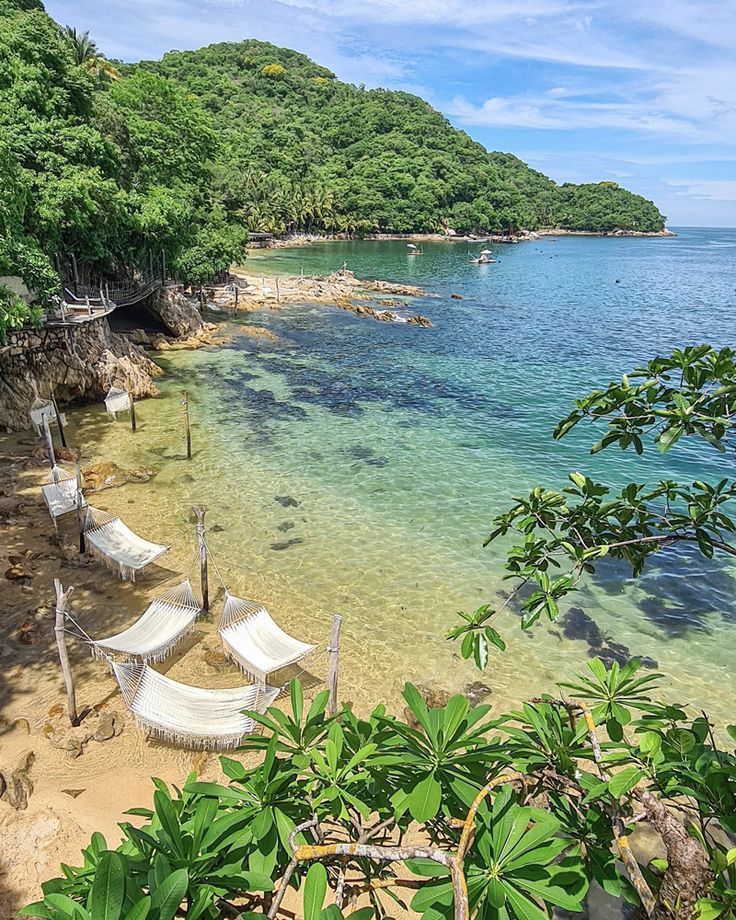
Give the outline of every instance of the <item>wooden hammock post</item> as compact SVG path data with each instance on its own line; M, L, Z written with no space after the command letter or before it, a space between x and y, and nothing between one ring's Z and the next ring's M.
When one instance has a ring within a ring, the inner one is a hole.
M340 635L342 620L342 616L336 613L333 618L328 651L328 689L329 693L328 714L333 715L337 712L338 698L339 658Z
M65 634L65 618L68 600L74 589L72 585L65 592L59 579L54 579L54 585L56 593L56 605L55 634L61 666L66 688L68 705L68 714L72 726L76 725L78 721L75 693L73 678L66 645Z
M51 393L51 400L55 412L59 430L61 443L62 447L67 448L68 445L65 434L64 423L56 401L54 392L52 388Z
M83 498L81 464L77 461L75 466L76 478L76 510L79 533L79 551L81 555L85 552L84 523Z
M133 394L129 391L128 396L129 405L131 428L132 432L136 433L136 421L135 406Z
M191 459L192 455L191 446L191 437L190 426L189 409L188 394L186 390L182 390L182 403L184 411L184 422L186 442L186 453L187 459Z
M202 605L205 612L209 612L208 569L207 549L205 539L205 528L204 519L206 511L206 506L193 506L192 510L196 518L196 527L199 547L200 567L200 582L202 598Z
M51 466L52 474L56 466L56 463L53 442L52 435L50 429L47 415L43 414L43 426L49 460Z

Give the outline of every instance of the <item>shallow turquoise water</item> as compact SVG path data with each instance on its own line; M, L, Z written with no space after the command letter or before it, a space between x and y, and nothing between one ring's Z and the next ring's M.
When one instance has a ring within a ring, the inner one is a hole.
M402 242L328 243L268 253L250 260L248 271L326 273L346 262L360 276L410 281L437 295L406 306L431 317L434 329L375 322L335 309L301 305L248 318L280 336L276 344L236 335L228 347L166 357L165 400L140 404L145 429L134 439L105 428L100 448L109 458L157 465L150 499L125 508L126 519L140 517L149 535L174 541L183 560L191 531L186 512L193 499L209 504L208 521L224 528L210 537L228 581L268 602L284 627L321 642L334 609L345 614L346 666L352 697L373 703L383 694L395 696L406 679L455 691L478 676L442 638L454 611L497 600L503 586L500 551L480 548L493 515L534 484L562 485L569 470L578 469L612 482L651 481L667 476L689 479L733 475L733 457L722 458L692 441L664 458L652 451L642 459L611 450L592 459L587 452L595 433L582 428L558 445L550 437L555 420L567 413L572 399L660 352L692 343L733 344L736 309L736 231L685 230L675 239L554 238L496 249L497 265L468 265L466 243L424 244L424 257L410 258ZM574 614L522 636L512 612L502 624L510 651L495 658L485 679L501 702L516 702L579 670L591 650L579 610L585 611L615 646L659 661L680 700L706 705L719 719L731 717L735 695L730 679L736 660L736 612L733 567L686 551L664 553L638 583L630 579L626 568L608 564L571 599ZM196 456L188 466L168 447L179 428L178 389L183 385L191 391ZM124 502L122 489L109 500Z

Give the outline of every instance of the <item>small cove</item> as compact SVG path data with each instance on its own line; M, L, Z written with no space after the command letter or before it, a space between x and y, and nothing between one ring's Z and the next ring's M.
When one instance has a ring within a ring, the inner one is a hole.
M139 433L106 421L100 406L70 412L76 439L90 457L155 469L153 481L104 492L99 499L147 536L174 544L169 567L187 570L193 546L190 504L206 503L210 545L231 589L265 601L282 626L300 637L324 644L333 611L345 616L343 696L363 706L398 698L405 680L450 691L462 689L480 677L443 638L455 611L498 600L505 589L499 551L480 547L495 514L537 482L559 487L570 470L579 469L613 483L732 476L732 463L691 442L664 458L652 452L642 460L617 451L591 458L586 450L595 438L590 428L557 445L550 430L576 397L661 351L705 340L719 346L733 341L735 271L724 244L735 241L734 231L685 230L675 239L548 238L519 246L497 247L497 265L468 265L466 244L424 244L425 256L410 258L402 241L328 243L256 254L247 267L251 272L326 273L346 262L359 275L419 284L435 296L412 305L435 323L432 330L375 322L333 308L299 305L239 318L226 346L162 355L164 398L139 404ZM606 564L570 601L561 620L522 635L513 611L500 623L510 650L494 657L484 678L496 707L517 703L580 670L588 653L638 654L659 662L677 699L707 708L721 722L729 718L735 701L730 678L736 659L736 608L732 565L681 551L663 554L637 583L623 567ZM195 452L191 463L182 459L180 389L191 394ZM237 334L244 320L263 326L279 337L274 343Z

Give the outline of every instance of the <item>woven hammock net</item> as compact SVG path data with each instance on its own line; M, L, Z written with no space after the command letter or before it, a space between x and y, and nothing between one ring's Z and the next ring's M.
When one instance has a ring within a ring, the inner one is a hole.
M88 505L87 509L84 535L86 548L89 553L111 569L118 572L122 579L134 581L138 573L169 550L169 546L148 541L136 534L119 518Z
M315 646L297 640L282 630L271 617L266 608L255 602L234 596L227 592L225 604L218 629L225 652L239 667L247 675L264 684L269 674L299 661L314 651Z
M140 618L127 629L112 636L92 640L91 649L94 656L100 658L110 655L121 655L138 660L143 663L162 662L184 639L192 629L202 609L194 594L190 581L188 579L154 598Z
M108 392L104 400L107 413L114 419L116 419L116 413L122 411L126 411L130 408L128 392L119 388L111 387Z
M50 514L54 519L77 509L77 498L78 494L76 476L58 466L54 466L47 483L42 485L42 493ZM82 507L86 507L86 501L82 495Z
M225 750L237 747L243 737L255 729L255 721L242 713L244 709L263 713L279 693L277 688L265 688L257 684L239 688L210 690L182 684L159 673L148 666L135 663L112 663L111 667L120 687L125 702L139 725L165 741L192 748L210 750Z

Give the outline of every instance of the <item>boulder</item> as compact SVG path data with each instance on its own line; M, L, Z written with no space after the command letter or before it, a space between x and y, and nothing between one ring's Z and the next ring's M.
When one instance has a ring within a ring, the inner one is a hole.
M0 799L16 810L26 810L28 799L33 792L34 786L29 774L35 759L35 753L29 750L22 753L16 763L15 767L10 770L0 772Z
M152 294L146 305L149 312L158 320L174 335L178 337L184 337L193 335L200 331L204 325L204 321L197 307L178 289L165 286Z
M103 462L82 469L84 487L96 491L120 486L132 482L146 483L154 476L154 472L144 467L140 467L130 470L123 469L112 462Z

